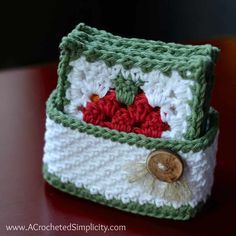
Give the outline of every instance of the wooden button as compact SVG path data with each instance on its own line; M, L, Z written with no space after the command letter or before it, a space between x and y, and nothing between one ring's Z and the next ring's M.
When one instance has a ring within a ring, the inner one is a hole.
M163 150L157 150L150 153L147 159L146 164L148 171L154 176L160 180L166 182L171 183L176 181L182 176L183 172L183 163L180 156L177 154L169 150Z

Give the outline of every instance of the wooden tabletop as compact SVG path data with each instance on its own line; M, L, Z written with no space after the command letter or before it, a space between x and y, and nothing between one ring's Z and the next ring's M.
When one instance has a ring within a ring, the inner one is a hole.
M52 89L56 86L57 77L55 64L8 70L0 72L0 200L0 235L58 235L57 231L25 232L6 232L6 225L52 224L56 225L74 223L82 225L96 224L111 225L126 225L126 231L110 232L105 233L101 232L64 232L59 235L167 235L203 235L222 234L227 235L234 227L236 208L236 128L236 40L230 39L214 40L210 42L221 48L221 54L217 63L216 75L217 79L213 95L212 104L220 113L220 130L219 151L217 157L217 165L215 175L215 182L211 199L203 211L195 218L189 221L183 222L159 219L135 215L97 204L65 194L48 185L43 179L41 172L44 140L45 122L45 102Z

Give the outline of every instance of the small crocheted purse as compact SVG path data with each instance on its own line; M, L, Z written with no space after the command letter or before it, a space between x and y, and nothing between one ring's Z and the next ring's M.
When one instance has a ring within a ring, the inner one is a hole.
M194 216L209 196L212 188L217 146L218 128L218 116L216 111L208 106L214 78L213 71L216 58L219 51L216 47L209 45L193 46L138 39L127 39L80 24L68 36L64 37L60 46L61 52L58 70L59 79L57 87L48 100L47 105L47 112L43 170L45 180L55 187L70 194L126 211L143 215L184 220Z

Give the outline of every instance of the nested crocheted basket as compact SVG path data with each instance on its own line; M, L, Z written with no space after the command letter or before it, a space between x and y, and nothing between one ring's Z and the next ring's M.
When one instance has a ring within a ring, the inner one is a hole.
M193 46L138 39L131 39L123 38L87 26L80 23L68 36L64 37L60 46L61 53L58 71L59 78L57 87L48 100L47 105L47 113L43 171L45 180L58 189L89 200L134 213L162 218L187 219L194 216L209 196L212 188L217 146L218 120L217 112L209 106L210 96L214 81L213 71L218 49L210 45Z

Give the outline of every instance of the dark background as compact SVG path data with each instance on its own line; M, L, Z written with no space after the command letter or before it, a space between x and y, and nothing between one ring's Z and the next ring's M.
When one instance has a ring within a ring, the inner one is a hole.
M69 0L65 1L61 0L35 1L9 1L5 2L1 1L0 14L0 68L4 68L57 61L59 53L58 46L63 35L67 34L80 22L84 22L89 25L100 29L104 29L113 33L128 37L138 37L150 39L159 39L165 41L184 42L192 42L220 37L236 35L236 0L200 0L196 1L184 0L121 0L117 1L111 0Z

